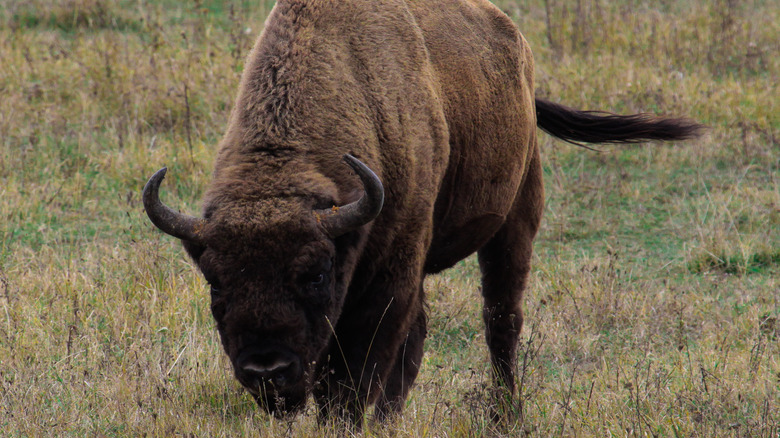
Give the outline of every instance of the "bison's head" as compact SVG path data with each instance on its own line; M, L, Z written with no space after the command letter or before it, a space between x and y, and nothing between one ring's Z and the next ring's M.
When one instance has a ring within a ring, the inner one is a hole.
M347 155L344 160L356 171L364 186L364 193L359 200L339 208L316 209L314 201L307 202L299 197L231 200L223 205L212 205L202 219L181 214L160 203L158 193L166 168L158 171L145 186L143 196L144 206L151 221L164 232L180 239L211 286L212 310L225 350L231 360L236 377L255 397L260 404L273 413L292 412L303 406L307 397L315 364L329 343L346 291L349 274L345 261L350 257L338 243L339 238L373 220L380 213L384 196L382 184L374 173L356 158ZM264 217L247 217L258 213Z

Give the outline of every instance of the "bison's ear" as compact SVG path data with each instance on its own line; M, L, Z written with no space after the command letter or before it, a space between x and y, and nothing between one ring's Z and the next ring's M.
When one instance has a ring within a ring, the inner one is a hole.
M193 260L196 263L198 263L200 258L204 251L205 251L206 247L190 241L183 240L182 243L185 250Z
M194 217L179 213L162 203L159 198L159 192L160 186L168 169L164 167L157 171L148 181L144 187L142 196L144 208L148 216L154 225L167 234L185 241L197 241L201 239L200 233L206 223L204 219Z
M330 197L319 197L314 200L311 208L315 211L322 211L330 209L334 206L339 204L337 201Z
M364 190L359 189L355 189L351 190L343 195L342 199L340 201L339 205L344 205L351 204L358 201L362 196L364 194Z
M313 210L318 211L325 211L332 210L336 206L348 205L357 201L360 199L364 192L362 189L354 189L338 197L340 199L335 199L331 197L320 197L315 200L312 206Z
M376 218L381 211L384 200L384 188L379 178L369 167L353 156L346 154L344 158L345 163L353 169L360 179L363 185L363 189L359 199L337 208L314 210L315 215L325 231L330 237L335 238L366 224Z

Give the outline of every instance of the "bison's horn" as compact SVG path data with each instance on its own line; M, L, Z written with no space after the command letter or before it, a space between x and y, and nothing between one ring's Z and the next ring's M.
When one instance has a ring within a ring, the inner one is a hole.
M173 210L162 203L159 198L159 191L160 185L168 169L164 167L156 172L148 181L143 190L143 202L145 210L152 223L162 231L172 236L195 243L202 243L202 239L198 233L205 223L205 220L179 213Z
M384 189L381 182L374 172L363 163L353 156L346 154L343 159L359 176L363 184L365 192L359 200L341 207L325 210L319 210L315 212L326 232L333 238L355 229L369 222L378 216L382 208L384 200Z

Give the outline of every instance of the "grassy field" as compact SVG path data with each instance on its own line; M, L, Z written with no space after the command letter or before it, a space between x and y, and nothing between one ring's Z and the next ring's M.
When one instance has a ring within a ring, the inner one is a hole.
M780 9L773 0L533 0L497 2L518 24L536 53L539 95L577 107L625 112L645 111L687 115L711 126L704 138L682 144L605 147L597 153L542 137L548 208L536 251L518 368L520 393L515 408L524 420L497 431L489 421L488 365L481 324L478 269L473 258L427 281L431 319L425 361L402 420L388 426L369 425L365 436L496 436L780 437L780 80ZM139 193L148 175L163 165L171 167L164 194L167 203L195 213L213 165L216 145L224 129L246 53L260 31L273 1L160 0L0 0L0 436L312 436L337 434L333 427L318 427L311 410L291 423L264 415L232 376L209 313L206 284L187 260L178 242L154 229L143 212Z

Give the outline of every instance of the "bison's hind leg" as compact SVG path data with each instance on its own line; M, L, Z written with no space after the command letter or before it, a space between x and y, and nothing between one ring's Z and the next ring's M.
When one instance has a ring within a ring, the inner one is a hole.
M483 316L486 327L486 340L489 349L499 409L499 415L508 408L507 402L512 400L515 392L515 370L518 340L523 321L521 301L529 273L532 253L532 242L538 230L543 208L544 198L539 155L536 149L526 177L503 226L499 230L478 252L480 267L482 274ZM503 415L511 415L510 411Z

